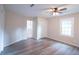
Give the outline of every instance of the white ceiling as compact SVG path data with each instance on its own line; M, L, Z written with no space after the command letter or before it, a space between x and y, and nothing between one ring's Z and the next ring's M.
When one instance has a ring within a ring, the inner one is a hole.
M59 15L63 15L73 13L79 12L79 4L71 4L73 5L69 4L36 4L32 7L30 7L30 4L11 4L7 5L6 3L5 8L6 10L10 10L24 15L27 16L42 16L51 17L51 15L46 11L42 9L53 7L53 8L56 7L63 8L67 8L67 10L65 11L63 11L63 13Z

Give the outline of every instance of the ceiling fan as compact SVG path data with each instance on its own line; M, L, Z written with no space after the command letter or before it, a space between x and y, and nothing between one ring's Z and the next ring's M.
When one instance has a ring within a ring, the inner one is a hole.
M66 8L60 8L62 9L58 8L47 8L43 10L47 10L47 11L52 13L53 15L57 15L61 13L64 13L62 12L68 9Z

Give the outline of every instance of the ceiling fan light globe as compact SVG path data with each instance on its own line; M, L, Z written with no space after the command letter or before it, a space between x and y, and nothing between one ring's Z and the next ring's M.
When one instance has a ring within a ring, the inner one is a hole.
M54 12L53 15L54 16L58 16L60 14L58 12Z

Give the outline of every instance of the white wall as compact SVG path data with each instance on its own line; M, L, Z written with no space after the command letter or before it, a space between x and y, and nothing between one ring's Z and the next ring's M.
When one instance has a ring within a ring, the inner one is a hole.
M47 25L48 25L48 22L46 18L43 17L38 17L38 24L37 24L37 36L39 40L39 38L42 38L42 37L47 37ZM38 29L40 32L38 32ZM40 30L39 29L40 29Z
M4 45L7 46L14 43L19 41L22 40L26 39L26 22L27 18L21 15L14 12L8 11L6 9L5 13L6 11L5 16L6 16L5 19L6 17L5 24L5 36Z
M6 17L4 18L6 18L5 23L5 36L4 45L7 46L14 43L22 40L27 39L26 28L27 28L26 25L26 21L30 19L31 20L33 20L33 38L37 38L37 30L38 24L41 24L42 28L42 32L41 35L42 33L41 37L46 37L47 35L47 22L45 18L35 17L26 17L17 13L13 12L14 11L5 10L6 13L5 14Z
M74 45L79 47L79 13L74 13L76 14L64 15L66 16L54 17L47 20L49 20L48 25L48 37L59 41L64 42L68 44ZM69 17L74 17L74 36L73 37L65 36L60 35L60 20L64 18L64 19L67 18L71 18Z
M35 38L36 40L37 36L37 25L38 19L37 21L38 17L34 17L33 20L33 38Z
M4 25L5 13L3 5L0 5L0 53L3 49L4 45Z

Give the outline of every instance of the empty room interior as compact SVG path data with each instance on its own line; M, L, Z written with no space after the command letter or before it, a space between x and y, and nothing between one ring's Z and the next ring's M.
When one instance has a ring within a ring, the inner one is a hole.
M79 55L79 4L0 4L0 55Z

